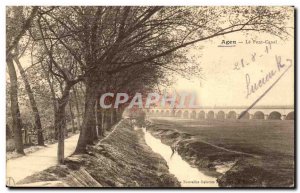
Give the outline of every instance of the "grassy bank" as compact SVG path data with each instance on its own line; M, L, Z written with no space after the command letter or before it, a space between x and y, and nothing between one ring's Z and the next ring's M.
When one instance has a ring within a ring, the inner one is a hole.
M175 177L169 173L167 164L163 158L157 154L153 153L151 149L145 143L143 133L142 131L135 131L129 120L123 120L115 131L110 136L94 146L89 146L88 148L89 154L70 156L66 161L66 165L53 167L29 177L28 177L21 181L21 184L25 184L46 181L55 182L56 185L65 186L83 186L122 187L174 187L179 186L179 183ZM90 182L85 179L90 178L95 180L97 182ZM82 178L80 177L80 173L84 173Z
M170 120L164 119L152 119L150 125L146 128L155 136L161 138L162 142L171 146L177 146L178 153L187 161L192 165L209 175L218 177L219 186L228 187L286 187L293 186L294 182L294 132L293 121L210 121L190 120L174 119Z

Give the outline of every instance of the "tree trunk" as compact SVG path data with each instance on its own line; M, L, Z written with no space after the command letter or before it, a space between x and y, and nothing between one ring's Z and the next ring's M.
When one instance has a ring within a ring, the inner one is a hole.
M57 132L58 142L58 149L57 153L58 163L63 164L64 162L64 144L65 126L65 108L69 100L69 95L71 87L71 86L67 84L66 88L64 89L62 97L58 101L57 109L55 115L55 128L57 129L58 133Z
M110 113L110 124L111 126L114 125L114 108L111 108Z
M74 134L75 133L75 129L74 116L72 108L71 100L69 103L69 108L71 120L72 126L72 133Z
M10 139L12 136L11 130L8 124L6 122L6 139Z
M67 123L66 114L65 116L63 128L64 130L64 135L66 139L68 136L68 132Z
M34 97L31 87L24 70L21 64L17 58L14 58L15 61L17 65L24 83L25 87L30 103L31 107L34 117L34 127L37 134L38 145L44 146L44 141L42 128L39 111L38 112L37 104Z
M102 122L102 126L103 132L104 132L108 130L107 117L107 109L103 109L102 114L103 112L103 118L102 116L103 121Z
M79 107L79 103L77 93L77 91L74 86L73 91L74 91L75 105L77 113L76 120L77 118L77 129L79 130L81 129L81 125L80 118L81 115Z
M101 109L101 130L103 134L104 137L104 135L106 130L105 125L105 110L103 109Z
M55 117L56 122L55 123L55 128L56 128L58 132L57 131L58 143L58 148L57 155L58 163L63 164L64 162L64 137L65 133L64 128L64 121L65 111L63 106L59 105L59 107L56 112Z
M13 120L13 129L15 146L17 153L24 154L23 144L22 137L22 125L21 120L19 107L18 100L18 85L16 72L13 61L12 59L8 58L7 60L8 74L9 72L10 82L10 92L11 108L11 112Z
M60 81L59 83L59 87L62 94L62 99L67 95L66 101L66 105L65 103L66 106L69 100L69 95L71 88L70 84L69 86L67 81L66 84L65 82L66 86L65 89L63 85L64 85L63 81ZM65 137L68 137L68 131L66 126L67 122L67 118L65 113L64 111L63 121L62 123L63 133ZM58 129L56 128L57 137L58 137L59 133ZM60 101L62 100L57 100ZM59 104L58 105L59 107Z
M117 109L114 108L113 111L113 124L116 124L118 122L117 113Z
M95 127L96 131L97 138L98 138L100 134L99 135L99 130L98 125L99 127L98 113L99 115L98 108L98 100L96 100L95 110L95 114L96 128Z
M104 112L104 129L105 131L109 131L111 127L111 113L109 109L106 109Z
M124 112L123 108L119 108L117 111L117 119L119 122L122 118L123 110Z
M27 145L28 143L28 133L27 128L23 128L23 133L22 138L23 144Z
M86 85L85 107L84 117L79 138L75 152L76 154L85 153L86 153L86 145L88 144L92 144L94 139L93 135L95 130L96 123L95 118L95 114L96 94L96 87L95 82L88 82Z
M99 136L104 136L104 133L102 127L103 127L102 122L103 122L103 118L102 118L103 116L102 109L101 109L99 101L97 103L97 109L96 114L97 120L96 118L97 122L98 132Z
M57 102L54 88L53 83L52 81L51 83L49 72L47 71L46 70L42 64L41 66L46 77L46 79L48 83L50 88L51 94L52 98L51 96L53 106L54 122L54 123L58 121L56 121L56 117L55 114L56 116L57 106ZM57 140L58 139L56 127L54 132L55 132L54 138Z

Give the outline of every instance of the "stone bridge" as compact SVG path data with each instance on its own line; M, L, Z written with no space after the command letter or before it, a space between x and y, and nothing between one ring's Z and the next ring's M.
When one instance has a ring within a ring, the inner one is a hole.
M245 113L244 112L247 107L239 107L207 107L191 109L187 109L183 108L179 109L154 108L147 109L146 113L149 116L172 117L175 117L191 119L216 119L220 120L229 119L237 119L243 112L245 114L240 119L250 119L273 120L294 120L294 106L260 106L254 107Z

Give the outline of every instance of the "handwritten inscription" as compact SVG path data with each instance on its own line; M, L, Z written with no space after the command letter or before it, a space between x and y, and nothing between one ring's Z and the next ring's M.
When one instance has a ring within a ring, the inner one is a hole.
M272 69L266 73L260 78L256 80L253 81L250 74L247 72L245 73L246 91L246 98L247 98L255 93L259 90L279 73L282 69L286 67L286 65L283 60L281 56L275 55L275 60L274 64L276 64L276 68ZM262 59L263 57L271 54L272 49L272 45L277 44L277 40L272 41L270 40L263 40L265 41L251 39L253 40L246 40L245 43L248 44L256 44L265 46L263 52L254 52L250 53L247 57L239 59L240 60L236 62L235 61L233 70L238 71L243 70L241 69L246 69L247 67L258 63L260 58ZM284 60L291 63L289 64L292 65L293 60L289 59ZM244 70L243 71L240 72L244 72Z
M233 70L240 70L244 68L249 65L250 65L250 62L254 62L258 59L256 58L261 58L265 55L263 54L257 54L256 52L252 52L254 53L251 53L247 59L241 58L240 61L234 63L234 67ZM265 54L269 54L270 50L272 50L272 44L269 44L265 46L265 51L264 49Z
M275 76L277 72L279 72L284 68L286 67L286 64L282 62L282 57L276 55L275 58L276 63L276 68L271 70L256 82L251 82L251 79L249 74L247 72L245 76L246 80L247 98L252 94L253 94L259 90L261 88ZM293 61L290 59L286 59L287 62L291 62L290 63L291 66Z
M256 83L252 83L250 77L250 76L247 72L246 76L246 80L247 94L247 98L252 94L253 94L262 87L270 80L271 80L276 73L276 71L274 70L272 70L269 72L257 82Z

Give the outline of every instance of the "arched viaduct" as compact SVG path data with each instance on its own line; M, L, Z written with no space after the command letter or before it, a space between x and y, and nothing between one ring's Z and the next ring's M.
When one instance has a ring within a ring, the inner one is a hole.
M190 119L202 119L202 120L206 119L210 120L211 119L223 120L228 119L236 119L244 112L247 107L202 107L204 108L190 109L169 109L155 108L147 109L147 115L150 116L172 117L176 117ZM294 120L294 107L278 106L263 106L259 107L256 107L249 110L244 115L241 119L245 119L268 120Z

